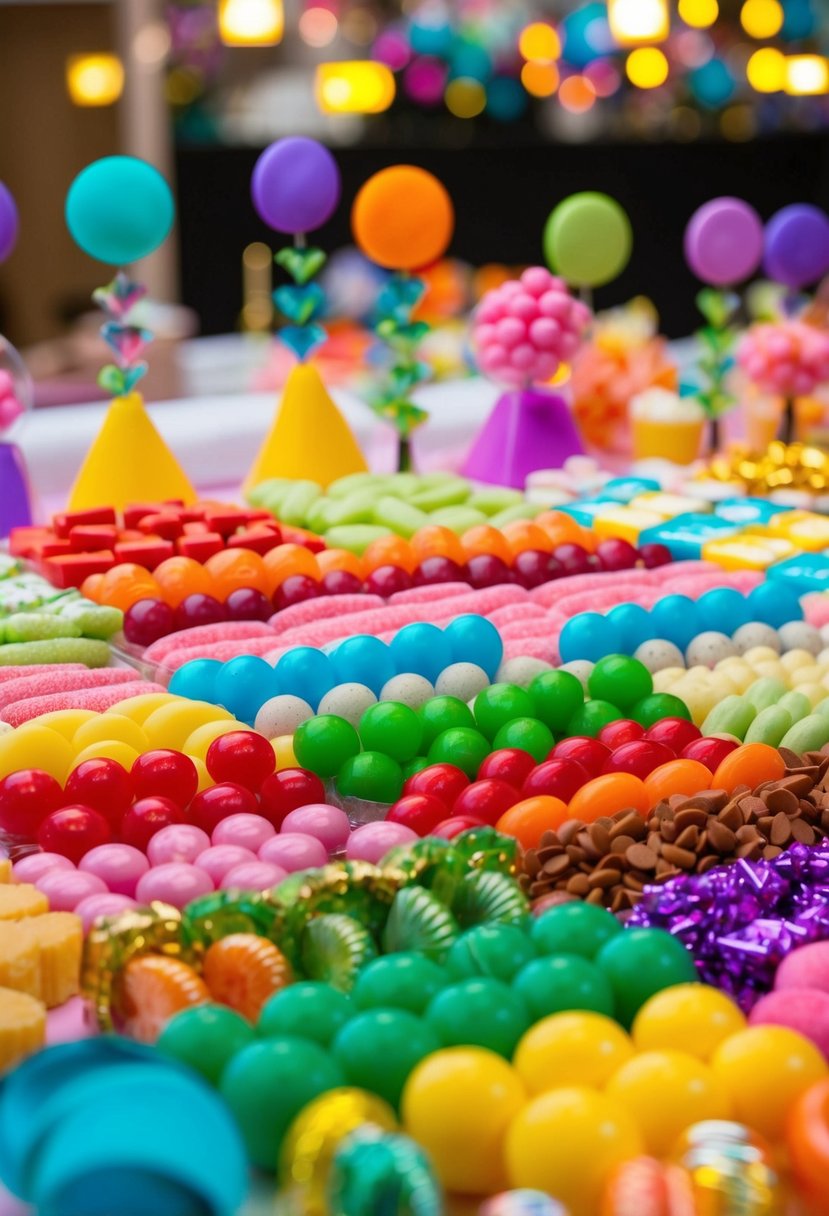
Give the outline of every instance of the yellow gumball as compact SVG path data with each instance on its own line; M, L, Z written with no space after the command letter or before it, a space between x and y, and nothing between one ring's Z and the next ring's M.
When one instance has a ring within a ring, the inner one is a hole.
M271 742L276 758L276 769L277 771L287 768L297 767L298 763L294 752L292 735L276 736Z
M804 684L814 684L818 683L821 677L820 669L814 664L799 666L799 667L791 671L789 678L793 688L797 688Z
M216 721L210 721L196 728L186 739L181 750L193 758L204 761L210 746L215 739L225 734L244 728L236 719L221 719Z
M508 1128L527 1101L526 1091L517 1073L503 1058L485 1049L457 1047L439 1051L425 1058L410 1074L402 1096L401 1108L405 1129L428 1153L444 1186L449 1190L472 1195L488 1195L507 1188L504 1142Z
M140 753L138 749L119 739L104 739L93 742L76 754L72 767L77 767L86 760L105 757L117 761L128 773L138 758Z
M754 665L754 670L758 678L770 678L782 681L787 687L790 686L790 675L779 660L766 660L758 663Z
M596 1216L605 1183L610 1172L624 1161L639 1155L644 1146L634 1119L615 1099L585 1087L566 1087L539 1095L525 1107L512 1122L506 1140L506 1153L510 1184L513 1188L527 1188L546 1192L564 1204L571 1216Z
M711 1066L730 1095L736 1119L748 1125L773 1143L783 1136L789 1112L796 1099L809 1087L826 1076L829 1070L823 1056L815 1045L797 1032L782 1026L758 1025L746 1029L726 1039L716 1050L711 1060Z
M826 696L826 690L820 683L802 683L797 686L797 690L807 697L814 709Z
M177 698L172 702L154 710L145 720L144 726L151 748L165 748L183 751L186 740L198 728L206 724L222 720L236 722L232 715L220 707L208 703ZM243 724L236 723L237 729L245 729Z
M95 719L81 725L73 737L73 745L79 752L94 743L105 740L118 740L136 749L139 753L149 749L145 731L132 719L123 715L112 713L98 714Z
M33 768L46 772L62 784L74 763L74 750L68 740L61 733L32 721L0 737L0 779L17 770Z
M694 1123L706 1120L728 1120L732 1112L730 1097L723 1082L710 1067L686 1052L678 1051L648 1051L636 1056L621 1067L608 1082L606 1093L617 1101L633 1118L643 1137L647 1151L657 1156L664 1156L673 1149L681 1133Z
M746 1026L746 1019L736 1003L718 989L704 984L690 983L667 988L651 997L640 1009L635 1018L631 1032L635 1047L639 1052L670 1049L683 1051L703 1061L708 1061L720 1043Z
M156 710L166 705L178 702L178 698L169 693L149 693L131 697L117 703L110 708L110 712L130 717L140 725Z
M569 1012L551 1015L536 1023L520 1040L514 1056L514 1065L529 1092L535 1094L562 1086L578 1084L601 1087L618 1068L633 1056L634 1048L631 1039L617 1023L604 1015L590 1012Z
M71 741L79 728L84 724L91 721L97 721L101 716L98 712L80 709L74 710L60 710L41 715L37 719L37 724L52 729Z

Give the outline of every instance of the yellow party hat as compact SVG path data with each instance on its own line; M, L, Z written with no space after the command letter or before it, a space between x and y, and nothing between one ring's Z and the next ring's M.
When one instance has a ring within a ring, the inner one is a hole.
M132 502L180 499L187 503L196 501L197 495L189 480L147 413L141 394L133 392L114 399L109 405L103 425L88 452L75 481L68 502L68 510L81 510L102 505L111 505L119 509Z
M273 422L244 483L244 490L248 491L261 482L271 478L310 479L324 486L346 475L367 470L367 464L351 429L328 393L317 369L313 364L299 364L293 368L285 385L281 402Z

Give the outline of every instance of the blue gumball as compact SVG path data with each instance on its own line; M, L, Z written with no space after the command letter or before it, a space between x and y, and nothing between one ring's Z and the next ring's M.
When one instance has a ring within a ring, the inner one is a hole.
M656 602L650 613L652 638L668 640L684 651L695 636L702 631L702 618L695 602L685 595L669 595Z
M397 674L390 649L387 645L371 635L357 635L344 641L332 652L331 657L337 683L356 682L367 686L378 696L384 685Z
M451 662L468 662L476 664L483 669L492 681L503 659L503 642L496 626L484 617L472 614L454 618L444 631L451 650Z
M391 655L398 674L414 673L422 676L434 684L441 672L453 662L451 645L449 640L442 630L433 624L417 622L403 627L396 635L390 644Z
M184 664L174 672L169 682L168 691L172 694L194 700L215 702L216 679L224 664L216 660L208 659L197 659Z
M641 644L652 636L650 618L648 612L638 604L630 603L623 603L611 609L607 615L607 619L618 632L621 642L620 653L631 655Z
M798 595L779 580L768 580L753 589L749 594L747 602L750 614L749 619L762 622L774 628L778 628L791 621L803 620L803 612Z
M695 602L700 616L703 630L720 632L730 636L740 627L752 619L748 603L745 596L734 588L721 587L706 592Z
M175 209L170 187L159 171L145 161L130 156L112 156L95 161L80 172L71 185L66 198L65 217L71 235L82 250L97 260L117 266L128 264L148 255L165 240L172 227Z
M277 692L273 668L262 658L255 656L240 656L223 664L221 671L216 675L214 700L243 721L252 724L260 707Z
M282 655L276 664L275 675L277 694L288 694L302 698L316 710L320 701L338 682L333 663L328 655L313 647L297 647Z
M559 651L562 663L583 660L595 662L609 654L622 653L623 649L619 628L608 618L597 613L587 612L576 615L565 623L559 638Z

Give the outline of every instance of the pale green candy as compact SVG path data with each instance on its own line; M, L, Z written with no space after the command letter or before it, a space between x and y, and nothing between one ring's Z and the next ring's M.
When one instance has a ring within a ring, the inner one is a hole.
M415 506L425 511L435 511L441 508L465 503L469 496L469 484L461 479L453 479L420 490L410 496L409 501Z
M366 524L353 524L332 527L325 532L325 539L329 548L341 548L346 549L360 556L372 541L389 535L388 527Z
M333 516L337 506L337 500L327 497L321 497L312 503L307 513L305 525L313 531L319 534L323 534L335 523Z
M20 560L7 554L0 554L0 579L5 579L19 574L22 570L22 564Z
M821 749L829 740L829 717L823 714L811 713L795 723L783 737L779 746L787 748L799 754L809 751Z
M365 487L337 500L332 500L327 515L330 522L329 526L370 523L374 522L374 514L378 496L377 492L374 487Z
M8 617L5 622L4 636L8 643L21 643L58 638L79 638L83 631L78 623L69 618L41 613L17 613Z
M60 619L68 620L78 625L84 637L107 640L120 630L123 625L123 613L119 609L105 605L94 605L81 600L78 605L67 610Z
M423 478L411 472L393 474L384 479L384 493L404 498L408 498L424 487Z
M46 640L7 644L0 646L0 666L11 666L65 663L81 663L91 668L104 667L108 665L110 658L110 649L106 642L90 639L61 637Z
M812 713L821 714L827 716L829 719L829 696L813 707Z
M280 517L286 524L301 526L306 519L307 513L313 502L323 494L322 487L316 482L309 480L297 480L282 500L280 507Z
M732 694L724 699L710 711L701 728L704 736L720 733L729 733L742 740L756 715L756 709L748 700L736 694Z
M519 491L507 488L492 487L480 490L472 494L468 500L467 505L484 512L488 517L513 506L523 503L523 498Z
M772 705L776 705L788 690L787 686L780 680L770 677L764 677L757 680L750 685L743 695L752 703L759 712Z
M419 479L422 486L429 487L444 484L450 481L463 481L467 487L471 492L471 486L469 482L464 479L459 478L453 473L446 470L434 470L421 475Z
M789 712L778 705L769 705L758 713L746 732L744 743L763 743L774 747L778 746L785 735L793 726L793 721Z
M245 498L251 505L269 508L268 504L272 497L280 497L293 484L290 479L280 478L271 478L259 483L247 492Z
M778 706L788 711L794 724L813 713L810 700L805 695L796 690L792 690L785 693L778 702Z
M344 498L356 491L379 486L388 479L385 476L368 472L358 472L337 479L329 484L326 491L328 496L332 498Z
M444 526L459 534L472 527L489 522L486 516L480 511L464 506L457 505L444 507L432 513L429 522L432 524Z
M537 504L523 502L506 508L491 517L490 522L492 526L500 528L508 523L519 520L534 520L539 513L539 508Z
M373 517L375 523L385 525L394 532L408 539L418 530L430 523L430 518L427 514L403 500L388 495L381 498L376 504Z

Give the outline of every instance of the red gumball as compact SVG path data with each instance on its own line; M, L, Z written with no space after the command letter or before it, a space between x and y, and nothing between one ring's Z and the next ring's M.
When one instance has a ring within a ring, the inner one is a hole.
M121 823L121 840L145 852L150 839L163 828L171 825L185 822L185 816L182 808L168 798L159 796L148 796L137 801L125 811Z
M287 814L291 811L307 805L326 802L325 786L318 776L308 770L296 767L283 769L268 776L264 781L259 792L260 796L259 813L266 818L278 829Z
M699 737L687 745L681 752L681 758L695 760L701 763L713 773L725 757L739 745L735 741L712 737Z
M210 835L219 823L231 815L242 813L258 814L261 808L254 795L249 789L237 784L226 782L217 784L198 793L192 801L188 810L187 821L201 828Z
M182 752L168 749L154 749L139 756L133 764L131 774L135 795L139 799L152 796L157 796L169 799L180 807L186 807L197 792L199 778L196 767L191 758Z
M48 814L60 807L64 800L63 792L58 782L48 774L38 769L21 769L6 776L0 783L0 828L11 835L34 839L41 823Z
M368 576L366 580L366 590L372 594L387 598L398 592L410 589L413 585L412 578L406 570L398 566L388 564L376 568Z
M478 780L489 778L505 782L519 791L529 774L535 766L535 760L528 752L517 748L501 748L490 753L480 765L477 775Z
M624 744L642 738L645 732L641 724L632 720L620 719L604 725L599 732L597 738L612 751Z
M659 567L671 563L673 559L671 552L666 546L658 543L649 543L642 545L639 549L639 557L645 568L650 569Z
M444 819L431 831L430 835L450 840L454 838L463 832L478 827L485 826L484 821L467 815L458 815Z
M294 574L285 579L277 589L273 597L274 608L278 611L290 606L316 597L323 593L323 588L317 580L302 574Z
M677 755L681 754L688 745L701 737L701 733L696 725L686 719L678 718L664 718L653 724L645 733L645 739L663 744Z
M429 835L438 824L446 818L446 805L436 797L424 794L409 794L399 799L390 809L386 817L387 822L397 823L409 828L421 836Z
M206 765L209 775L217 782L230 782L241 785L255 793L259 791L267 777L273 773L275 765L275 754L269 741L258 733L248 730L238 730L222 735L213 740L206 754Z
M554 746L550 755L550 759L574 760L586 770L591 778L600 775L607 759L611 753L609 748L596 738L584 736L572 736L562 740Z
M434 797L441 801L447 809L451 807L460 793L469 783L469 779L465 773L455 766L448 763L439 763L430 765L409 777L403 785L403 794L426 794Z
M463 816L476 818L494 826L500 817L521 799L520 793L512 786L501 780L489 778L473 782L463 789L452 806L453 817Z
M634 568L639 558L637 550L628 542L620 538L611 538L602 541L597 545L595 554L600 569L607 571L621 571Z
M552 796L568 803L579 789L590 780L591 775L582 764L574 760L558 759L553 758L534 767L528 775L522 787L522 797L527 798L541 795Z
M41 823L37 835L38 844L44 851L61 854L76 864L92 849L109 842L113 836L107 818L91 807L75 804L50 812Z
M579 575L587 573L592 570L593 566L590 554L580 544L567 542L554 548L553 555L560 566L564 575Z
M631 774L643 780L658 767L675 759L675 753L663 744L641 739L623 744L615 749L607 760L603 768L603 774L622 772Z
M88 806L102 814L108 821L113 832L119 829L123 814L133 800L134 790L130 776L124 768L113 759L102 757L84 761L70 773L65 786L65 798L70 802Z

